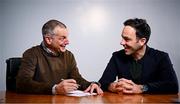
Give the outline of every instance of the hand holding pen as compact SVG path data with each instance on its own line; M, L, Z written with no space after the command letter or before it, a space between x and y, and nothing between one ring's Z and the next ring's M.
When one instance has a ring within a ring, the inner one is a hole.
M75 80L73 79L61 79L61 82L56 85L55 89L57 94L65 94L71 91L77 90L79 86Z

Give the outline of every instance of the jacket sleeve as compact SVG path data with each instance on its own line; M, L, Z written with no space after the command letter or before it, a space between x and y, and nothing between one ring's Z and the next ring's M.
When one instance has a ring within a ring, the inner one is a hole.
M109 90L108 89L109 84L115 81L116 79L117 74L118 76L117 69L115 62L115 57L114 53L110 60L108 64L105 69L105 71L104 71L102 76L99 81L100 85L101 83L101 88L105 91Z
M173 68L173 66L167 53L166 53L162 55L164 56L160 59L160 60L158 64L158 68L157 68L159 71L155 73L158 73L158 78L157 80L153 82L147 83L148 89L147 93L178 93L178 82L176 74Z
M20 93L27 93L44 94L52 94L52 89L53 85L49 84L50 83L40 82L33 80L33 77L35 73L35 70L37 66L37 58L33 51L30 49L28 50L23 54L23 58L22 59L20 68L18 72L18 74L16 78L16 91Z
M69 58L70 63L69 61L70 65L69 63L70 72L68 73L70 73L69 78L74 79L75 79L78 84L80 84L79 90L80 88L80 90L84 90L92 83L83 78L79 72L75 59L73 54L71 52L70 58L69 56L70 60Z

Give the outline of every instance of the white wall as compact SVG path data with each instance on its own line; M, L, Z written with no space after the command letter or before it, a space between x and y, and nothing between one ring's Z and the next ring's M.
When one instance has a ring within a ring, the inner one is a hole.
M57 19L65 23L68 27L70 31L70 44L67 48L74 53L80 72L85 79L90 80L98 80L101 76L113 52L122 48L119 43L121 39L120 34L123 27L123 22L127 19L136 17L141 18L145 18L150 25L152 29L152 35L149 42L149 46L165 51L169 53L178 77L180 82L180 63L180 56L179 52L180 36L179 32L180 28L180 24L179 20L180 16L180 0L0 0L0 67L0 90L5 90L6 65L5 60L11 57L21 57L22 53L27 49L34 45L38 45L42 40L41 33L41 29L42 25L50 19Z

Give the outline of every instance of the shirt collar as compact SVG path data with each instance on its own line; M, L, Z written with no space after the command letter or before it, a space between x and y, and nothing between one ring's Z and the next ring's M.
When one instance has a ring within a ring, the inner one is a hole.
M41 45L44 51L45 51L49 54L53 55L54 56L59 56L61 54L58 52L56 53L54 52L46 46L44 42L41 42Z

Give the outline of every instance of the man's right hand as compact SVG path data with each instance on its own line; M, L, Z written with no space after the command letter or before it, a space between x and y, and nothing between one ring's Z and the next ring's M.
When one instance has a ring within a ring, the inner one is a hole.
M123 90L122 85L122 84L118 82L114 82L110 84L108 88L109 91L114 92L121 92Z
M126 78L122 78L117 81L119 82L114 82L109 85L108 90L112 92L120 93L131 94L136 94L143 93L142 89L142 85L135 84L132 80L124 79Z
M78 89L78 85L74 79L66 79L62 81L58 84L57 85L55 88L56 94L65 94L71 91L77 90Z

